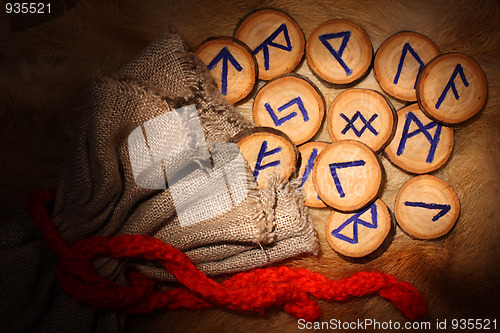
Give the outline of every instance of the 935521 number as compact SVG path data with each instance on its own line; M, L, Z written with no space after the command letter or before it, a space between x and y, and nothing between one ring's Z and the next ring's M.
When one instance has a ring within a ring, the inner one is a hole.
M492 320L488 319L453 319L451 322L453 330L458 329L465 329L474 330L472 329L481 330L495 330L496 332L497 326L497 321L496 319Z
M25 14L29 13L34 14L40 14L51 13L51 3L44 4L46 3L41 3L29 2L31 3L24 2L20 3L16 2L5 2L5 9L7 14Z

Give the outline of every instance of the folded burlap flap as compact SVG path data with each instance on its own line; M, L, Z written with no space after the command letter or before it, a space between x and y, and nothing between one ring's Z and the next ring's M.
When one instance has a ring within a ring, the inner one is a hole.
M242 130L252 127L221 95L201 60L187 50L180 36L174 33L167 33L149 47L135 60L114 76L95 81L90 90L90 109L82 126L77 145L68 161L67 168L57 192L54 220L62 236L70 243L92 235L113 236L119 234L135 234L152 235L184 251L203 272L212 275L235 272L261 266L307 252L316 252L318 245L303 200L302 192L297 189L299 182L273 178L266 189L257 189L248 165L243 167L248 191L243 200L217 216L184 226L180 223L172 194L173 189L149 189L138 186L131 161L132 151L128 141L132 132L151 120L178 109L195 105L208 146L213 147L218 143L227 142ZM107 258L96 263L99 273L117 279L125 266ZM147 263L133 263L144 274L159 279L172 278L165 270ZM173 170L190 156L182 156L182 149L173 149L178 152L161 161ZM165 138L175 131L165 120L155 132L165 132ZM206 210L212 209L213 204L206 204ZM148 166L139 166L141 171Z

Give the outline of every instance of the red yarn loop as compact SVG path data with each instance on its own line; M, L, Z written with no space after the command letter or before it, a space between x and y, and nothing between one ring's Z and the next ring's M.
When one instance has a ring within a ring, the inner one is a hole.
M54 197L54 193L49 191L40 191L30 195L27 208L35 224L42 232L45 243L58 257L56 276L62 289L78 301L86 303L97 309L115 310L127 314L147 313L159 308L174 309L184 308L191 309L203 309L217 306L235 310L262 313L271 306L281 306L289 313L295 317L311 321L318 319L322 315L319 306L310 296L320 299L342 301L373 294L377 294L389 300L410 320L418 320L428 313L425 301L420 293L409 283L397 281L392 275L378 272L359 272L340 280L329 280L322 275L301 268L279 267L260 268L237 274L222 283L217 283L198 270L184 253L156 238L138 235L121 235L109 238L95 236L79 241L69 247L58 233L45 207ZM98 254L119 259L139 259L159 263L186 287L159 291L155 286L156 281L146 277L137 272L130 272L129 285L125 286L99 276L91 262Z

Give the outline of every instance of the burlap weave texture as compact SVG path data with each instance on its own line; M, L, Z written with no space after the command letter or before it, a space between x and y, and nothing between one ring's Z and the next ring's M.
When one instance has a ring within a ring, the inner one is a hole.
M179 108L195 104L207 143L227 142L240 131L253 127L219 93L204 64L193 54L188 52L179 35L168 32L114 76L97 80L91 88L90 110L82 126L79 141L70 159L57 195L54 219L63 237L70 242L93 235L111 236L119 234L150 234L182 250L206 273L212 275L234 272L261 266L303 253L317 251L317 241L303 203L302 193L297 188L299 183L274 178L266 189L258 189L253 181L250 169L246 168L248 194L244 200L222 214L187 226L180 226L170 189L154 190L141 188L135 182L130 161L127 139L131 132L149 120ZM101 274L119 279L123 266L112 260L100 260L96 264ZM169 274L159 267L152 267L147 263L138 263L136 268L145 274L160 279L169 279ZM188 156L177 155L180 164Z

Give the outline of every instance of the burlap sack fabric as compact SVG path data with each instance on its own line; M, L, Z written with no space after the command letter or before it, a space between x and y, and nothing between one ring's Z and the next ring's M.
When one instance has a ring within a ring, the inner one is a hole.
M85 115L76 145L67 161L67 166L57 193L53 218L59 232L69 244L92 235L111 236L122 234L143 234L152 235L184 251L204 273L211 275L235 272L264 265L307 252L316 252L318 245L297 182L272 178L267 189L258 189L252 179L251 172L247 165L245 177L248 181L248 194L244 200L222 214L187 226L180 226L170 190L143 189L137 185L131 167L127 138L133 130L149 120L176 109L195 104L208 143L226 142L242 130L252 127L219 93L204 65L195 55L187 51L180 36L169 32L149 47L135 60L114 76L95 81L90 90L89 112ZM35 304L49 308L48 312L38 311L38 317L29 318L29 322L15 324L13 328L35 328L42 331L117 331L122 324L120 317L110 313L98 313L83 305L79 305L56 287L52 293L46 292ZM160 280L172 278L165 270L145 262L126 263L104 258L95 262L99 273L121 282L125 281L123 272L132 266L146 275ZM37 270L33 267L25 276L36 286ZM46 281L42 288L51 289L54 285L44 272ZM50 262L49 271L54 269L54 264Z

